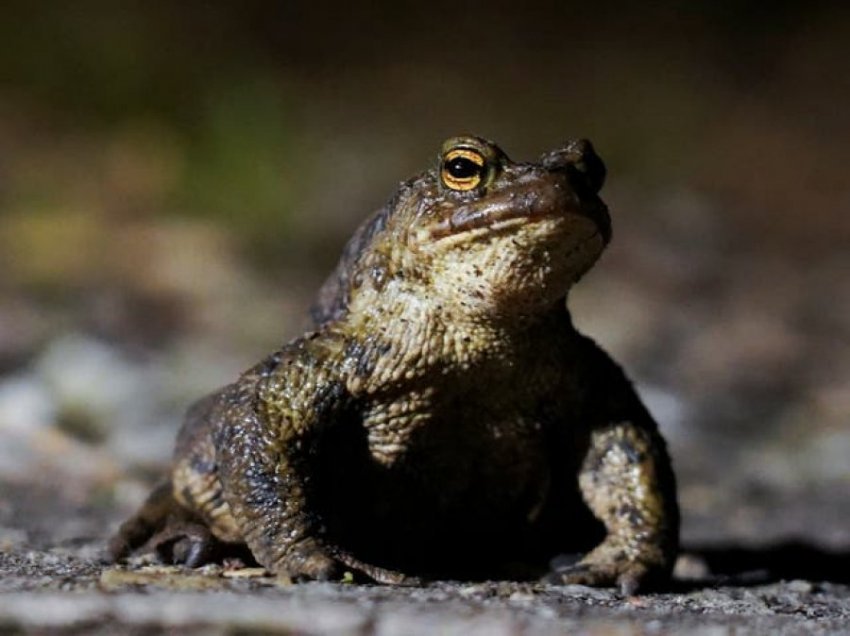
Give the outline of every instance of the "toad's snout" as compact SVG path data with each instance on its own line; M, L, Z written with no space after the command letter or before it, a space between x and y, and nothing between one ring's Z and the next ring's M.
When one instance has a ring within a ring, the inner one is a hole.
M540 162L548 170L555 172L566 172L570 177L571 184L579 193L588 192L597 194L603 185L606 174L606 168L602 160L596 153L590 141L583 139L567 141L561 148L549 152L542 155Z
M606 168L603 161L596 153L591 143L585 139L568 141L560 148L544 154L540 160L541 165L548 171L566 176L572 190L581 202L580 206L582 214L592 219L596 224L606 244L611 239L611 223L607 208L598 195L606 177Z

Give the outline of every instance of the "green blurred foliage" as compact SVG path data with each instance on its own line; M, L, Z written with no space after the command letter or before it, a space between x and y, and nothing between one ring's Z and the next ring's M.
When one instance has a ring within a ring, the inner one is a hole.
M252 241L262 249L273 248L264 241L283 234L286 228L286 212L289 208L293 157L297 147L288 117L284 99L277 87L266 78L243 78L211 92L201 110L199 118L192 128L192 140L187 144L183 177L176 193L177 200L183 209L202 211L211 218L236 228L243 227Z
M261 265L303 259L311 246L337 245L359 219L388 197L397 181L427 166L442 138L465 130L492 137L518 158L526 158L568 136L590 136L618 178L636 177L647 188L697 187L734 200L751 214L794 219L803 200L817 210L816 226L832 232L836 223L825 216L842 197L844 147L836 141L849 127L843 105L850 94L845 67L850 37L850 15L842 3L665 1L647 4L554 2L423 3L403 5L384 1L362 6L341 3L193 0L177 3L93 0L49 4L7 0L0 21L0 213L9 219L0 232L17 251L16 264L26 263L29 248L58 240L72 246L98 245L93 228L153 218L195 218L222 227ZM55 271L80 271L81 279L98 272L103 263L74 266L83 256L58 257ZM806 187L788 199L777 197L780 186L796 176ZM321 268L332 260L335 246L315 258ZM18 240L50 227L41 240Z
M256 68L261 62L257 48L249 43L240 46L241 29L235 4L209 2L151 3L134 1L82 0L72 3L33 3L22 0L4 2L4 18L0 23L0 70L5 77L36 100L46 102L74 121L101 124L141 115L161 117L186 123L194 118L198 104L203 102L208 86L229 77L238 77L245 68Z
M0 103L7 102L14 117L13 126L46 127L53 146L66 140L65 156L82 159L94 181L114 177L113 194L129 196L157 213L201 216L241 234L259 255L274 248L265 239L286 232L293 156L297 146L280 80L242 30L236 8L205 3L174 4L85 0L74 3L53 3L51 7L25 2L7 2L0 26L0 75L6 79L0 91ZM12 157L3 212L25 209L27 218L51 213L43 208L67 207L80 194L73 166L59 166L59 172L32 171ZM100 150L112 155L98 160L87 153ZM32 160L43 165L49 160L43 155ZM114 209L113 202L100 202Z

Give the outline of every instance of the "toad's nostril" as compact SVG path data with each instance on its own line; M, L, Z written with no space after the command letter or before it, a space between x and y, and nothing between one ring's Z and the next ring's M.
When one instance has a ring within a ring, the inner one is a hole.
M541 163L547 169L553 171L563 171L570 174L575 186L589 189L593 194L598 193L604 182L606 174L606 169L602 160L595 152L591 143L585 139L580 139L566 142L563 147L545 154L541 157Z

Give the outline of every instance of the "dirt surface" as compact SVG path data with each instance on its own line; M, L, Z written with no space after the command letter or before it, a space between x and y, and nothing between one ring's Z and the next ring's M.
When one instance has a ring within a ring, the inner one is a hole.
M652 634L846 634L850 623L850 554L825 551L803 543L779 545L770 550L727 546L688 551L678 562L676 580L664 591L625 598L614 590L497 581L484 583L442 582L411 588L330 583L293 584L266 575L260 568L230 569L215 565L193 571L153 564L142 559L118 568L102 562L104 530L115 526L116 513L107 506L78 506L53 490L5 483L0 560L0 633L101 634L289 633L308 634Z
M4 577L0 599L0 628L12 631L49 631L53 633L193 633L272 632L277 633L412 634L538 634L727 633L828 634L845 632L850 618L850 587L843 585L798 580L760 584L713 584L709 581L679 582L673 591L625 598L610 590L599 590L578 586L556 586L500 582L470 584L445 582L414 589L322 583L291 585L250 571L247 576L210 567L196 573L150 566L131 571L105 568L70 550L43 552L30 551L3 555L0 564Z

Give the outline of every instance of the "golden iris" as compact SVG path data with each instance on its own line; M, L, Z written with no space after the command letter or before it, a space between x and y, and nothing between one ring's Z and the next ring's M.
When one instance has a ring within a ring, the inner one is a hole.
M479 186L485 173L485 157L478 151L468 148L455 148L450 150L444 155L441 166L441 178L445 186L455 191L466 191L471 190Z

